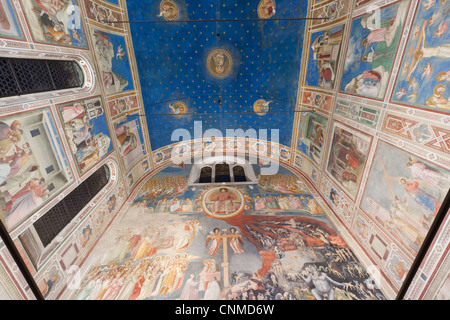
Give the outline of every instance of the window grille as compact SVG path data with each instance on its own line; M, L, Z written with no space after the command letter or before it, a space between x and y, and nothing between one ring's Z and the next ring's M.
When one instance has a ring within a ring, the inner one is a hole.
M78 214L106 185L108 183L110 175L109 167L106 164L90 176L58 203L53 207L49 211L36 221L33 225L44 247L51 243L51 242Z
M28 59L16 58L10 58L0 57L0 98L14 96L43 92L82 87L84 80L83 74L81 69L77 63L73 61L59 60Z

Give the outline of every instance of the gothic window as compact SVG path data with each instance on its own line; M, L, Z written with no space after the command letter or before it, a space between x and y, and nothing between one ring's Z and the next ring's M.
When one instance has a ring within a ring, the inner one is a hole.
M60 60L29 59L19 58L10 58L0 57L0 98L43 92L82 87L84 80L82 71L78 64L74 61Z
M252 164L241 158L237 159L234 157L228 158L219 156L208 158L205 162L194 164L192 167L188 182L189 185L204 184L224 184L228 183L232 184L236 183L245 184L253 184L258 183L258 177L256 177Z
M234 181L237 182L246 182L247 180L245 174L244 168L241 166L237 165L233 167L233 173Z

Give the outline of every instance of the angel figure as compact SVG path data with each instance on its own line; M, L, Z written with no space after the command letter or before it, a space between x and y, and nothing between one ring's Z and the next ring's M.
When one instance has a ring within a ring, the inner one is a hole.
M448 27L448 20L442 20L442 21L439 26L437 30L435 30L433 38L437 37L441 37L446 31Z
M399 92L398 92L395 94L397 98L398 99L404 98L402 97L405 96L407 92L406 91L404 88L400 88Z
M432 67L430 63L428 61L426 65L423 69L422 79L426 78L427 79L431 77L432 71Z
M223 239L219 228L214 228L213 232L212 234L207 236L206 243L205 245L208 246L208 244L211 240L211 242L210 246L208 250L208 254L213 255L217 254L218 251L222 245Z
M126 53L123 49L123 47L119 44L118 48L117 49L116 60L121 59L119 60L123 60L123 56L124 57Z
M237 233L235 228L230 228L230 231L228 236L230 240L230 245L233 250L235 254L240 254L244 253L244 252L243 248L242 250L243 240L241 235Z

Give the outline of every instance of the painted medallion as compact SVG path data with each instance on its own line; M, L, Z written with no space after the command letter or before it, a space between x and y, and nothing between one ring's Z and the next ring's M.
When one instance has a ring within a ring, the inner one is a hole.
M160 7L160 12L157 17L162 17L167 20L169 21L173 21L177 19L179 12L178 6L173 1L169 0L165 0L161 2Z
M255 113L260 116L264 116L269 110L269 104L273 101L267 101L263 99L260 99L254 102L253 107Z
M244 207L245 203L243 194L235 188L230 187L220 187L214 188L210 190L205 193L202 199L202 207L204 212L209 216L216 218L228 218L236 215L243 212Z
M276 10L276 5L274 0L261 0L259 4L257 9L258 17L261 19L269 19L275 14Z
M230 72L232 68L232 59L230 54L226 51L222 49L216 49L210 53L207 59L207 63L208 71L215 77L222 78L227 76Z
M183 117L186 113L187 112L187 108L186 104L180 101L177 101L177 102L169 104L169 107L175 117L179 118Z

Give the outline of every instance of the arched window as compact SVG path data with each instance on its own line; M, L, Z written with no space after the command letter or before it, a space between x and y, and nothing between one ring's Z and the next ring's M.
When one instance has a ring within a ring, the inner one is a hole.
M258 178L255 174L252 164L244 159L245 158L230 156L231 157L217 156L209 158L205 159L201 162L193 164L188 180L188 185L193 186L199 184L227 184L225 183L234 184L258 184Z
M230 169L229 165L226 163L220 163L215 165L215 181L216 183L231 182Z
M200 174L199 183L211 183L212 181L212 168L208 166L203 168L202 167Z
M29 59L19 58L10 58L0 57L0 98L36 93L60 90L64 89L79 88L83 86L84 80L83 73L79 65L75 61L59 60Z
M243 167L241 166L237 165L233 167L233 170L234 182L246 182L247 180L245 175L245 171Z

